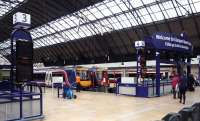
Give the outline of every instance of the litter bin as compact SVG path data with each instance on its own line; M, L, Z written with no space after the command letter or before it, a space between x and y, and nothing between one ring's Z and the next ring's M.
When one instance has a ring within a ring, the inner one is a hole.
M179 111L180 115L181 113L181 121L194 121L193 118L192 113L193 115L194 108L190 107L186 107Z
M200 121L200 103L196 103L192 105L193 111L192 115L193 119L193 121Z
M177 113L169 113L161 119L163 120L161 121L181 121L181 115Z

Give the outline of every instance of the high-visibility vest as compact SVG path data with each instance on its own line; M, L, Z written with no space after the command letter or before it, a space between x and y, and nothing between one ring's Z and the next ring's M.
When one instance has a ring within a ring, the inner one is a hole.
M76 83L80 83L80 76L76 76Z

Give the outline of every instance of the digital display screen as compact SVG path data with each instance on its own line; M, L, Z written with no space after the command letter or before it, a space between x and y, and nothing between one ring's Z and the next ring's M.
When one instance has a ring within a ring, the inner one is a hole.
M16 44L16 56L17 58L32 59L33 57L33 43L28 41L17 41Z

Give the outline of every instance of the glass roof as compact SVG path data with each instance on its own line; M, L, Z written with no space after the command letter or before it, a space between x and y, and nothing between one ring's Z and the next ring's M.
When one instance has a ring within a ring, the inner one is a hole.
M5 41L6 42L0 43L0 55L1 55L5 56L10 54L11 53L10 44L10 39L9 39Z
M188 14L200 12L200 0L107 0L96 4L69 15L64 16L58 19L47 24L32 30L31 31L32 36L34 40L34 47L37 48L54 44L64 42L98 34L104 35L102 33L109 32L115 30L119 30L125 28L132 27L140 25L158 21L166 19L174 18L175 17L188 15Z
M108 33L115 30L120 30L126 28L133 27L145 24L159 21L172 18L186 16L190 14L200 12L200 0L104 0L104 1L88 7L81 10L77 12L64 16L54 21L52 21L44 25L31 30L30 31L34 41L34 48L38 48L55 44L74 40L98 34L103 35L104 33ZM5 42L0 44L0 49L9 47L9 42ZM10 52L6 48L2 55L6 55Z
M16 7L18 6L16 5L18 5L24 1L25 0L0 0L0 18L10 11Z
M10 65L10 63L4 56L0 54L0 65Z

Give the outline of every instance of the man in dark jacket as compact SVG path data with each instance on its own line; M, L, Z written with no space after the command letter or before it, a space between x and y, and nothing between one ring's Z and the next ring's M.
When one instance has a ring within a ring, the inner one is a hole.
M180 99L180 103L182 103L182 97L183 99L183 104L185 104L186 97L185 93L186 95L187 85L187 78L185 70L182 76L181 74L180 82L179 80L179 85Z
M194 91L194 86L195 80L192 74L189 74L188 79L188 90L190 91Z

